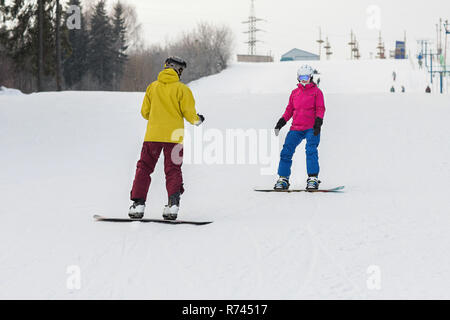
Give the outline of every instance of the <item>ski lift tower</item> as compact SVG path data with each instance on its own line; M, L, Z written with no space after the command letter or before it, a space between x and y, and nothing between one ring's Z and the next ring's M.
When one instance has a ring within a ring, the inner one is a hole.
M445 30L445 43L444 60L444 66L446 72L447 70L446 71L447 66L447 52L448 48L447 45L448 41L447 38L450 33L450 26L448 20L446 20L444 24Z
M379 35L379 42L377 48L378 51L377 58L382 59L386 59L385 52L385 45L382 39L381 32L380 30Z
M324 47L326 50L326 56L327 60L329 60L331 55L334 53L331 50L331 46L329 42L328 37L326 37L326 45Z
M354 56L356 60L359 60L361 56L360 54L359 47L359 42L355 40L355 46L353 50L355 51Z
M319 45L319 60L321 60L321 55L322 49L321 51L322 46L325 41L322 38L322 34L320 26L319 29L319 40L318 38L317 42Z
M356 42L354 38L354 34L352 29L351 32L351 41L347 44L349 45L351 50L351 54L350 59L353 60L354 56L354 54L355 50L354 50L356 43Z

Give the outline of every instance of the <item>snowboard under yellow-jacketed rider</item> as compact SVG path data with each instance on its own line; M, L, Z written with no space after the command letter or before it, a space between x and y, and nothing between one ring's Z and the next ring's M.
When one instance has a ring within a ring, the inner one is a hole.
M164 169L166 177L166 187L168 195L168 204L164 209L163 215L164 219L175 220L177 216L180 199L180 195L184 193L182 174L181 168L183 155L184 119L194 125L199 125L204 121L204 117L197 114L195 107L195 101L191 90L184 84L180 82L181 73L186 67L186 63L178 57L171 57L166 60L164 69L158 74L158 79L148 86L141 109L141 114L148 122L140 159L137 164L136 172L130 197L133 202L128 215L132 218L142 218L144 214L145 204L151 181L151 176L162 151L164 155Z

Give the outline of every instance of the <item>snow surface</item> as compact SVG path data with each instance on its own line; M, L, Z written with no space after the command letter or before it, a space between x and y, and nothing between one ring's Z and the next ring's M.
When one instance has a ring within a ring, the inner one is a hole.
M276 175L261 175L261 165L187 164L183 166L186 191L181 202L180 219L214 220L209 226L166 225L133 223L121 224L94 222L93 214L125 217L129 206L129 193L146 126L139 112L144 93L71 92L0 96L0 201L0 299L101 299L382 299L450 298L450 202L449 139L450 97L423 93L424 76L406 61L330 62L314 62L320 70L327 108L320 149L322 187L347 186L343 194L260 194L252 191L255 186L273 186ZM206 116L203 129L252 128L261 129L272 128L282 114L295 83L297 63L237 64L220 74L192 83L198 110ZM154 174L145 217L160 217L167 198L161 161ZM306 178L303 143L295 157L292 180L295 186L304 186ZM407 93L388 94L393 66L406 84ZM279 138L280 149L287 131L286 127ZM189 127L188 132L201 129ZM75 287L79 276L80 288Z
M0 95L18 95L23 94L20 90L7 88L3 86L0 86Z

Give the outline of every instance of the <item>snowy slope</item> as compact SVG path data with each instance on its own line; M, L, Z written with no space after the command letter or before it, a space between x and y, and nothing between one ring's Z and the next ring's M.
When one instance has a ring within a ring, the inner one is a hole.
M389 94L392 66L374 66L371 61L350 68L348 62L324 62L320 69L328 109L320 149L323 187L346 184L345 194L259 194L252 191L255 186L273 186L275 175L261 175L261 165L197 164L193 161L183 166L186 190L180 214L183 219L214 220L213 224L204 227L149 224L113 224L94 222L91 215L125 216L129 205L128 197L145 130L145 122L139 114L143 93L73 92L0 96L0 201L0 298L76 299L89 298L124 299L287 299L310 298L338 299L419 298L449 298L450 269L449 202L447 194L450 187L449 97L417 93ZM219 133L231 128L254 129L272 128L281 115L295 83L296 63L259 65L237 64L220 74L192 83L198 109L207 119L202 130L218 129ZM159 217L166 199L162 166L159 162L150 191L146 216ZM293 184L303 186L306 178L303 144L295 157ZM372 278L371 265L379 269L380 290L370 290L366 282ZM71 265L80 269L81 289L66 286L72 278ZM372 70L373 82L344 84L365 77L365 70ZM412 74L416 71L400 63L397 69ZM280 148L286 132L278 139ZM186 144L188 154L194 146Z
M420 70L409 60L372 60L317 61L306 62L320 72L315 76L316 82L319 77L321 88L329 94L334 93L388 93L392 85L399 93L403 85L408 93L414 92L423 93L428 83L428 77L424 70ZM204 79L192 84L193 89L200 83L200 88L215 94L232 94L245 93L262 94L286 92L287 88L291 88L298 68L305 63L299 62L277 62L262 66L254 63L244 63L233 65L218 75L209 77L206 84ZM396 72L396 80L393 82L393 72Z

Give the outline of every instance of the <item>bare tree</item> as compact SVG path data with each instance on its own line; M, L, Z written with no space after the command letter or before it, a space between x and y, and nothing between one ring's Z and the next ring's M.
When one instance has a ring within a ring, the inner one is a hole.
M163 66L165 60L168 54L166 49L160 46L153 46L147 49L144 49L131 53L125 68L124 76L122 80L121 90L128 91L144 91L150 83L156 79Z
M125 20L125 27L127 31L127 37L128 51L130 52L144 50L144 42L142 38L142 24L138 22L137 12L135 6L127 3L123 3L123 16Z
M130 91L144 91L149 84L156 79L163 66L165 59L170 55L180 56L187 61L188 65L182 77L182 81L186 83L200 78L206 76L218 73L226 68L231 55L234 43L233 33L229 27L225 26L217 26L207 23L200 23L193 31L184 33L176 40L168 43L165 47L159 46L154 46L145 49L137 45L128 55L129 58L125 68L124 76L122 80L121 90Z
M229 61L232 55L232 51L234 44L234 40L233 35L231 29L225 26L216 28L215 33L213 39L213 48L214 54L217 58L218 67L222 70L226 68Z
M180 56L187 60L189 64L183 76L184 81L188 82L202 77L218 73L226 68L231 55L234 42L233 34L230 28L226 26L216 26L212 24L203 22L198 24L194 30L188 33L183 34L181 38L168 46L169 53L175 55Z

